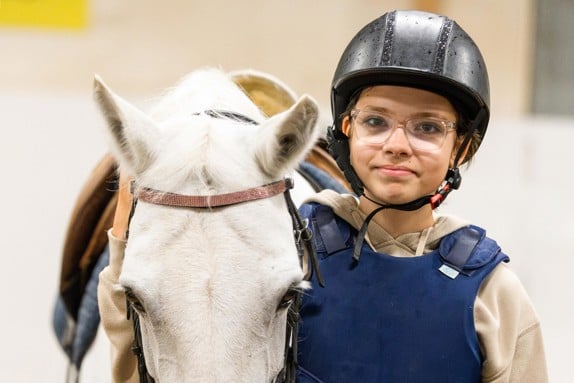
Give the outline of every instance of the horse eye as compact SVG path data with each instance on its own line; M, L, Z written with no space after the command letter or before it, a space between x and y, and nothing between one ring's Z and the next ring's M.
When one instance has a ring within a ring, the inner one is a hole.
M285 294L281 299L277 307L277 310L281 310L286 309L292 305L292 304L297 298L300 291L295 288L291 287L292 288L289 288Z
M128 308L130 307L134 309L138 312L140 313L144 313L145 311L143 305L131 288L125 288L126 304L127 302Z

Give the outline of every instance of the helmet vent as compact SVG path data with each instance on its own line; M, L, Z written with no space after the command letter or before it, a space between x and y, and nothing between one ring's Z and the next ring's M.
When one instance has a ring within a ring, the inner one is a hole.
M437 45L437 51L434 62L432 72L442 74L444 69L445 54L446 50L449 40L452 29L453 21L447 18L441 27L441 29Z
M385 66L390 65L394 33L395 17L397 11L393 11L388 14L386 18L386 22L384 40L380 65Z

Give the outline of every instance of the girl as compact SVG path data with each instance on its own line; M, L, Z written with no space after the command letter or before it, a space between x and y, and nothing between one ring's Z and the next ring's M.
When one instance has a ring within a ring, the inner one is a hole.
M357 195L341 195L325 190L301 207L302 215L310 221L326 287L313 286L303 299L299 337L299 382L547 382L546 367L539 320L521 283L505 264L509 259L483 230L456 218L435 215L433 211L460 182L459 165L470 160L478 148L486 131L489 118L489 88L486 67L479 49L457 23L443 16L417 11L394 11L384 15L365 26L350 42L340 60L333 79L331 98L334 123L329 132L330 149Z

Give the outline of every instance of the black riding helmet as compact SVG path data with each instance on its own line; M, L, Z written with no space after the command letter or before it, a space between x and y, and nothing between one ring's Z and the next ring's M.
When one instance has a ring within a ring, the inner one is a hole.
M482 140L486 131L489 118L489 84L486 66L480 51L469 35L454 21L444 16L426 12L411 10L389 12L368 24L353 37L341 57L334 75L331 92L331 105L333 117L333 124L328 133L329 148L333 156L349 181L355 193L359 195L363 194L363 185L351 165L348 140L341 129L343 115L352 97L363 88L378 85L389 85L413 87L440 94L451 102L459 114L459 120L470 122L467 131L458 131L458 135L465 135L464 147L475 131ZM445 178L448 182L453 170L456 175L449 188L456 189L460 183L460 176L457 170L459 153L454 165Z

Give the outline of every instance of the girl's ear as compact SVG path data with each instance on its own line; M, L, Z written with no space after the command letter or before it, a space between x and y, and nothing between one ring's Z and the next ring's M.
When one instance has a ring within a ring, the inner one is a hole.
M343 119L341 126L341 129L344 135L348 137L350 137L351 132L350 129L351 125L350 116L348 115L346 115Z

